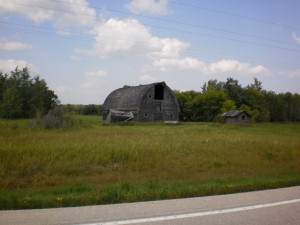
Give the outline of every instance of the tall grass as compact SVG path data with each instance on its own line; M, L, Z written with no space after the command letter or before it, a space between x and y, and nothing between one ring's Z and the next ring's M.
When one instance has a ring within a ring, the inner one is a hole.
M300 124L256 124L244 126L235 126L223 124L205 123L183 123L179 125L151 124L111 125L103 125L98 117L82 117L78 118L82 126L72 130L49 130L41 129L37 130L26 126L27 121L0 121L0 208L4 209L17 208L37 208L109 203L169 198L187 197L258 189L294 185L300 184Z

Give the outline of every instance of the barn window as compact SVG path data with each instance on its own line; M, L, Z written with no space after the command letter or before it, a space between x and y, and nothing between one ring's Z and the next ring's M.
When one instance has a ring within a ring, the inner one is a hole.
M242 120L245 120L245 116L242 116Z
M146 113L144 113L144 117L148 117L148 114Z
M160 84L156 85L155 86L155 90L154 99L157 100L163 100L164 98L164 86Z

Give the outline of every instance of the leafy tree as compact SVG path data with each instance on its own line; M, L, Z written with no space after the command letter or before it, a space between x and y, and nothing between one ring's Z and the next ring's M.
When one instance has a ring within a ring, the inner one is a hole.
M96 105L92 104L88 104L90 105L85 105L82 110L82 114L85 115L95 115L100 114L100 112Z
M20 117L22 112L21 111L21 98L16 87L14 86L9 86L5 88L3 95L2 105L1 110L2 108L1 113L2 117L7 118L13 118Z
M202 92L189 91L183 92L175 91L175 94L178 100L181 112L180 113L180 120L185 121L214 121L222 112L234 109L241 109L245 111L251 116L253 121L287 121L291 122L300 121L300 98L299 94L285 93L277 94L274 92L264 90L261 82L256 78L254 78L254 82L244 88L240 85L238 81L228 77L226 82L220 82L216 80L210 80L202 86Z
M222 82L220 82L216 80L210 80L202 86L202 91L203 93L207 91L212 90L223 91L224 89L224 83Z
M217 116L222 112L223 105L227 98L225 92L218 88L218 86L208 84L208 86L207 90L200 95L200 98L196 99L196 100L195 104L202 108L200 111L202 111L199 116L201 121L214 121Z
M202 93L200 93L193 99L191 108L194 113L194 120L197 121L214 121L217 116L222 112L222 109L223 105L227 98L225 91L224 93L223 83L216 80L211 80L209 81L203 85L202 89Z
M0 70L0 106L3 102L2 103L3 99L3 96L4 92L7 79L8 74L7 76L7 74L3 74L2 70L1 72Z
M254 84L248 85L246 89L246 93L247 99L248 104L246 104L252 108L252 110L258 111L258 115L256 119L256 121L269 121L270 119L270 113L268 107L268 105L266 99L267 92L262 89L262 83L260 82L255 78L254 79Z
M194 100L199 94L198 92L192 91L181 92L175 90L174 92L179 104L180 112L179 117L181 121L196 121L197 115L196 117L196 113L193 109Z
M286 93L279 96L283 101L283 109L285 113L286 117L286 120L290 122L295 122L300 120L300 98L299 94L293 94L289 92Z
M257 119L259 116L259 111L257 109L253 109L247 105L243 105L239 108L242 110L243 110L251 116L251 120L254 122L258 120Z
M285 104L283 99L282 96L281 98L282 94L279 94L279 95L272 91L268 91L265 96L268 109L269 109L270 115L270 121L273 122L287 121L286 114L284 107Z
M233 110L237 109L237 107L234 101L230 99L226 99L223 104L222 108L221 109L222 112L227 112L225 111Z
M239 107L244 104L247 104L247 100L245 90L239 83L238 80L234 80L233 78L227 78L227 80L224 85L225 92L227 93L228 98L235 102L236 106Z
M31 78L29 69L26 67L20 70L17 66L14 71L11 71L10 76L6 74L0 73L0 85L1 89L0 94L0 117L7 118L16 118L20 117L25 118L33 117L39 115L44 115L52 108L59 103L58 98L53 91L49 89L45 81L39 78L40 77Z

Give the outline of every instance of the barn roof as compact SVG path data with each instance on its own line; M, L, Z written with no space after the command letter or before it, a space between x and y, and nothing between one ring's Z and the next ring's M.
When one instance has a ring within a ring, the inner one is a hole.
M160 84L166 86L165 82L159 82L150 84L145 85L133 86L128 86L121 88L115 90L109 94L105 101L103 105L103 108L107 110L110 109L120 110L127 111L135 111L139 109L139 106L142 98L149 89L158 84Z
M245 113L243 110L229 110L231 111L224 112L222 115L225 117L235 117L239 115L244 112Z

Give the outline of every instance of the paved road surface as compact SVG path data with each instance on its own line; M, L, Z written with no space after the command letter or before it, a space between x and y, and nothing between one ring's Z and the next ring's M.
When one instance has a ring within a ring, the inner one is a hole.
M135 203L108 205L68 208L29 210L0 211L0 225L77 225L104 225L139 224L150 225L155 224L159 225L164 224L203 224L207 225L218 224L248 224L255 225L260 224L281 225L300 225L300 186L288 188L253 192L205 197L183 199Z

